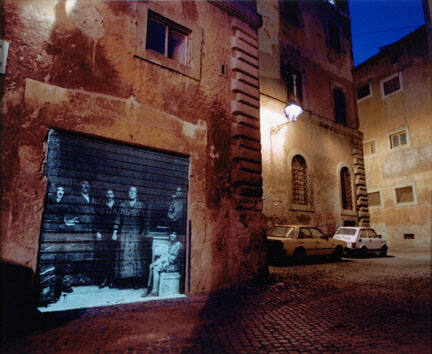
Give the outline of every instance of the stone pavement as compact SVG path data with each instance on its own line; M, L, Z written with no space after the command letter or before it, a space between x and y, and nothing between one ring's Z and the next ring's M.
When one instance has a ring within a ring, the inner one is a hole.
M326 352L363 353L431 353L432 344L431 335L431 302L424 296L407 298L407 292L399 290L397 281L381 288L377 283L371 293L365 288L349 282L337 286L327 281L317 282L324 274L323 269L330 274L346 267L358 267L358 263L347 261L346 264L333 263L313 266L318 270L312 275L301 277L302 267L272 267L273 274L268 284L249 285L235 289L223 290L208 297L198 296L166 301L129 304L85 310L43 314L38 330L26 337L7 344L2 348L2 353L49 353L53 352L80 353L239 353L321 353ZM416 292L430 290L430 283L420 283L414 279L408 285ZM370 260L367 266L387 266L384 262L392 262L388 260Z

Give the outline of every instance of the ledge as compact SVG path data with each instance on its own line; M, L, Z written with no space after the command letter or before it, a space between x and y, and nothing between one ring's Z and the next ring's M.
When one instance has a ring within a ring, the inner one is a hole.
M252 27L257 30L261 27L263 23L262 16L255 11L252 7L245 4L240 1L232 0L207 0L213 5L221 9L229 14L238 18L248 24ZM251 3L257 3L254 1L248 1Z

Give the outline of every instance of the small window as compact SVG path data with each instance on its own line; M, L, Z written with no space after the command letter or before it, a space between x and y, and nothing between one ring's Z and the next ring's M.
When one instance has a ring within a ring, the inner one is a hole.
M344 125L347 125L346 103L346 96L342 90L336 87L333 91L334 104L335 116L335 121Z
M375 154L377 152L376 149L376 144L375 140L371 141L370 141L363 144L363 151L365 156L367 156Z
M316 228L311 228L310 230L313 238L318 239L324 238L325 236L324 234L320 229Z
M280 237L292 237L292 235L293 227L279 226L273 226L275 227L271 227L267 232L267 236Z
M390 145L391 149L394 149L401 146L407 145L407 134L405 130L403 130L396 133L390 135Z
M149 12L147 26L147 31L146 48L152 50L178 62L186 65L187 53L187 39L189 32L191 31L183 27L150 11Z
M414 198L413 187L411 186L407 186L403 187L400 187L395 189L396 198L396 202L397 204L404 203L409 203L414 202Z
M357 94L357 100L359 100L359 101L363 99L371 96L371 92L370 85L369 83L367 83L357 86L356 90Z
M400 74L396 74L392 76L382 81L381 80L381 85L383 97L386 97L399 91L402 89L402 86Z
M341 39L340 28L338 24L332 21L328 21L328 45L332 48L338 51L342 51Z
M301 23L300 20L300 15L298 1L296 0L292 0L288 1L284 0L280 0L280 12L282 16L288 23L297 27L299 27Z
M299 231L298 236L299 240L301 237L301 239L308 238L312 238L312 234L310 228L301 227Z
M345 167L341 169L340 177L341 179L341 188L342 208L345 210L352 210L353 208L352 198L351 181L350 175L349 171L347 167Z
M379 238L375 231L372 229L367 229L368 237L371 238Z
M356 233L356 229L344 228L339 228L336 233L338 235L342 234L343 235L347 235L354 236Z
M296 99L302 105L303 93L303 81L302 74L297 70L293 68L288 64L284 69L284 73L285 79L287 86L288 100Z
M369 206L373 207L374 206L380 206L381 204L380 192L378 191L374 192L368 193L368 198Z
M415 234L404 234L404 239L415 239Z
M292 161L292 192L293 194L292 199L292 203L297 204L306 205L308 204L307 175L307 167L305 159L301 155L296 155Z

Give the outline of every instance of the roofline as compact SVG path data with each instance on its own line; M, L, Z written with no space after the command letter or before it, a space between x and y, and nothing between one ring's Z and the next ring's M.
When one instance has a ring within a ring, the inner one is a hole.
M380 52L371 57L367 59L363 62L359 64L354 67L354 71L358 71L359 70L363 67L373 63L374 62L383 57L390 51L394 48L400 45L404 42L415 36L419 33L423 31L426 31L426 25L424 24L422 25L416 29L395 42L382 46Z

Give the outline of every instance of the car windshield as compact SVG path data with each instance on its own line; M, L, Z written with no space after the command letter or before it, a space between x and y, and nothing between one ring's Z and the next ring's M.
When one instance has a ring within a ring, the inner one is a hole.
M278 237L292 237L293 229L293 227L285 226L274 226L268 230L267 235Z
M355 235L356 233L356 229L346 228L339 228L336 233L336 235Z

